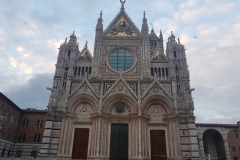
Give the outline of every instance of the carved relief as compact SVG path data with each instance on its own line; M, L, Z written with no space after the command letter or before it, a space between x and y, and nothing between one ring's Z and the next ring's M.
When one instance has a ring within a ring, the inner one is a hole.
M79 84L80 83L72 83L72 89L71 87L72 92L76 89Z
M80 118L90 118L91 114L92 113L93 113L92 109L87 105L81 105L76 109L77 117Z
M110 113L115 114L130 114L130 110L128 106L125 104L121 102L118 103L114 105L113 106L110 111Z
M105 93L109 91L108 90L112 87L114 83L105 83Z
M136 84L135 83L132 83L128 84L132 90L136 93Z
M151 106L148 110L147 114L150 115L150 123L159 123L163 121L163 116L165 113L161 106L157 105L152 105L154 106Z
M100 94L100 83L91 83L92 86L97 93L98 94Z
M151 84L141 84L141 91L142 95L143 95L149 86Z
M162 85L165 87L166 91L168 91L171 95L171 85L169 84L164 84L166 85Z
M162 106L157 105L153 105L155 106L150 107L148 111L148 114L151 115L164 115L164 110L160 107Z
M130 36L137 36L133 29L132 28L126 20L122 17L121 17L116 24L115 24L107 35L108 37L117 36L123 37Z

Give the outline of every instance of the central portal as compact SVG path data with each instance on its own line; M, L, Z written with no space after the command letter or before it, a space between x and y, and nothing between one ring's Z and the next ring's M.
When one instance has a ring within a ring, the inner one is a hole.
M111 124L111 131L110 148L110 160L128 160L128 124Z

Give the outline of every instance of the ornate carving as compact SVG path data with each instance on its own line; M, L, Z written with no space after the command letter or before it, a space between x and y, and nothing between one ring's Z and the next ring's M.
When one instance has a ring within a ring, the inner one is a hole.
M110 31L108 35L106 36L119 36L123 37L128 36L136 36L136 34L132 28L126 21L122 16L118 21L113 27Z
M92 86L97 93L98 94L100 94L100 83L91 83Z
M148 112L149 115L164 115L165 114L162 108L158 105L155 105L151 107Z
M146 91L150 84L141 84L142 94L143 95L145 91Z
M122 114L126 113L124 114L130 114L130 110L128 106L125 104L121 102L118 103L114 105L113 106L110 111L110 113L124 113Z
M119 92L120 91L123 91L124 89L124 88L123 84L119 84L117 88Z

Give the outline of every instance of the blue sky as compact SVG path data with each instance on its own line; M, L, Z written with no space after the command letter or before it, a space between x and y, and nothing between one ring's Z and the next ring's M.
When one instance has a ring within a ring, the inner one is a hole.
M191 87L196 89L193 93L195 105L195 114L197 118L197 122L218 123L235 123L240 120L240 83L240 14L239 8L240 1L236 0L184 0L180 1L176 0L169 1L163 0L127 0L125 4L125 10L140 30L143 16L145 10L150 30L152 22L155 31L158 35L161 28L163 34L165 43L171 31L178 37L185 46L190 71ZM89 48L92 54L93 50L96 23L101 9L103 12L104 28L106 28L119 11L121 6L119 0L106 0L102 1L92 0L70 0L66 1L54 0L41 0L36 1L26 0L17 1L13 0L0 0L1 4L0 9L0 18L1 22L0 29L0 90L21 108L32 108L45 109L47 105L50 93L46 89L46 87L51 87L59 45L75 30L81 49L83 47L87 39Z

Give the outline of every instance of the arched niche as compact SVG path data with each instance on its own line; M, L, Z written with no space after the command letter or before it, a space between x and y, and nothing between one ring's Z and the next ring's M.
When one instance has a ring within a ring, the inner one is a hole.
M153 94L155 95L150 95L143 100L142 105L142 113L145 114L150 115L151 113L155 114L159 114L163 115L167 114L171 114L175 113L174 110L174 106L172 101L163 95L159 94Z
M73 97L69 100L67 105L68 107L68 112L77 113L84 113L84 111L87 112L96 113L98 109L97 106L98 108L99 103L97 99L91 95L87 93L80 93L82 94L78 94Z
M209 130L204 131L203 136L203 141L205 157L206 157L210 156L212 160L213 159L226 160L226 154L224 144L223 138L221 134L216 130L212 129L207 129Z
M129 113L127 114L132 114L137 113L137 101L132 97L128 95L121 93L116 93L110 96L106 99L103 102L103 109L102 109L104 113L112 114L113 113L117 113L112 111L114 111L114 106L116 107L117 104L124 104L126 105L124 110L126 110L124 111Z

